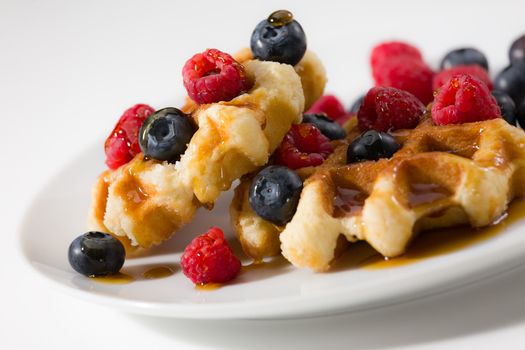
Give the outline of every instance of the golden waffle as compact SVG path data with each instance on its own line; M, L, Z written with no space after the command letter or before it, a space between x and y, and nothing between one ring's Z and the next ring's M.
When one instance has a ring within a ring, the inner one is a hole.
M277 255L281 253L279 236L284 227L278 226L260 217L254 212L249 203L249 189L255 173L243 176L235 190L233 198L230 207L230 219L232 227L245 253L258 261L266 257ZM334 147L334 151L322 166L341 164L346 163L346 150L345 145L349 145L347 141L331 141ZM359 134L357 131L357 122L356 118L351 118L344 126L348 136L348 141L354 138ZM304 180L314 173L320 167L307 167L296 170L299 176Z
M494 222L504 214L508 204L513 198L525 194L525 187L520 180L525 173L525 133L501 119L458 125L435 126L428 117L416 129L399 131L394 135L402 147L392 158L344 165L346 147L357 134L352 132L345 144L336 148L335 153L306 180L295 215L284 228L276 227L258 232L258 242L269 241L278 237L282 254L296 267L307 267L316 271L327 271L342 243L365 240L380 253L388 258L403 254L412 238L422 230L466 224L476 227L486 226ZM233 217L250 217L258 222L250 227L265 227L251 209L247 210L244 200L248 192L242 189L250 184L243 183L236 194L232 207ZM255 241L240 220L233 221L244 247L249 240ZM264 247L275 247L275 240L271 245L251 246L251 251L262 252ZM275 254L275 250L268 249L265 253Z
M137 155L132 161L114 171L109 171L102 174L94 188L90 224L92 229L101 230L129 239L132 245L147 248L166 240L180 227L191 220L197 208L202 205L211 208L221 192L229 189L233 181L265 164L292 124L300 122L304 108L304 94L300 74L324 75L324 68L314 54L307 54L295 68L290 65L252 60L244 61L247 77L255 83L250 91L229 101L203 105L190 104L184 107L185 111L191 110L192 116L199 127L178 163L171 164L154 160L145 160L142 154ZM310 70L303 70L303 66L309 66ZM309 92L312 87L305 86ZM325 78L318 84L324 84Z

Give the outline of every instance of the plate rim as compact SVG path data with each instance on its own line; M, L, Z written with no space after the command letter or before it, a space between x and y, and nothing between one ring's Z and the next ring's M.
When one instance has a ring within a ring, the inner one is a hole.
M32 198L23 215L23 222L18 228L18 243L17 248L24 262L35 275L63 293L91 302L137 314L185 319L281 319L318 316L362 311L367 309L378 308L448 291L475 282L516 267L525 263L525 236L517 237L512 240L506 239L500 245L498 251L505 250L505 254L494 254L488 259L490 247L496 239L511 231L525 228L525 218L511 224L508 231L484 241L456 252L424 259L440 259L455 254L462 262L461 268L445 271L443 263L437 264L429 270L429 266L422 268L415 267L412 272L403 274L401 279L397 278L396 282L405 282L416 277L419 283L399 283L392 287L389 293L370 294L370 290L366 291L367 297L355 296L356 288L338 288L332 291L297 297L298 295L270 299L254 300L247 302L193 303L155 302L126 299L91 292L78 288L73 288L51 276L38 266L39 262L32 259L29 249L29 226L27 219L40 200L46 197L46 189L50 188L55 180L75 162L70 160L44 183ZM474 254L462 254L464 250L474 248L482 250ZM89 155L94 148L92 144L81 153ZM407 267L422 266L416 263ZM406 268L406 266L391 268L393 269ZM365 289L370 289L370 282ZM521 244L514 244L516 240ZM430 272L432 277L427 276Z

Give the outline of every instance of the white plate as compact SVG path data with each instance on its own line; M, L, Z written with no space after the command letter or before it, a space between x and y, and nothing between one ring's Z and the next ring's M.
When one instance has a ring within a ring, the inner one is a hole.
M518 222L501 234L462 250L428 259L402 267L374 270L355 268L322 274L296 269L286 264L278 264L272 268L251 269L241 274L235 282L214 290L206 291L196 289L177 267L173 276L160 279L139 280L126 284L103 284L75 273L67 262L67 250L70 242L81 233L85 232L91 187L103 164L100 142L65 167L41 192L34 201L26 216L21 235L22 249L26 258L36 271L64 291L87 300L135 313L182 318L262 318L288 318L347 312L396 303L450 289L489 276L525 262L525 221ZM231 191L223 195L212 212L201 209L194 221L163 246L153 250L151 256L126 260L124 271L141 271L148 267L166 264L178 266L180 252L196 233L201 233L211 226L223 227L230 237L228 210Z

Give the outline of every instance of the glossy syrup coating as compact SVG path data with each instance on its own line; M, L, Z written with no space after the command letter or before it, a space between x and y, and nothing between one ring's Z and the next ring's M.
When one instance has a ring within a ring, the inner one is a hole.
M290 11L286 10L278 10L269 15L267 21L275 27L279 27L290 23L293 21L293 15Z
M254 58L265 61L272 61L295 65L301 60L305 53L307 47L306 36L303 29L299 23L291 17L291 13L288 15L277 11L268 18L260 22L253 31L251 38L250 45Z

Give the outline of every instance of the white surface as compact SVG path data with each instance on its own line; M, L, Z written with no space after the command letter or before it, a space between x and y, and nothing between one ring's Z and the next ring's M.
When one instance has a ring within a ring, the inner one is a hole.
M90 198L90 188L103 160L100 150L101 140L64 167L38 195L27 212L21 230L23 252L29 263L55 287L61 287L63 291L90 301L137 314L194 319L274 319L336 314L394 304L447 290L506 271L525 262L525 221L518 222L508 227L497 236L453 253L426 259L417 263L396 268L373 270L358 268L337 269L329 273L315 273L280 263L274 267L252 269L242 273L235 281L213 291L196 290L193 284L181 273L178 264L182 250L197 233L205 232L210 226L222 227L239 257L243 256L229 226L229 207L232 191L225 193L216 204L213 211L200 210L192 222L179 231L173 239L152 250L145 256L127 260L121 272L140 277L140 272L156 266L171 265L176 269L174 276L150 280L139 280L125 284L103 284L80 275L70 268L66 254L70 242L85 229L85 215ZM245 259L244 264L250 263L250 259Z
M499 1L486 5L479 2L442 1L438 2L372 1L347 3L323 1L294 3L270 1L204 4L200 2L150 1L144 2L4 1L0 3L0 107L4 131L0 142L3 150L1 214L3 227L0 271L4 279L0 289L1 348L65 348L88 349L118 346L129 348L301 348L337 348L354 346L360 348L522 348L525 336L525 268L444 295L359 314L288 322L284 321L176 321L127 315L59 294L30 273L18 252L18 232L27 209L36 195L61 167L107 133L122 110L132 103L143 101L157 106L182 94L180 67L190 55L207 47L233 51L247 44L254 24L275 8L290 8L300 20L308 35L309 45L324 60L331 78L329 88L348 103L370 84L367 56L372 43L392 37L409 40L421 47L427 59L435 64L450 48L467 44L476 46L488 54L493 73L506 64L508 44L525 30L522 24L525 5L522 1Z

